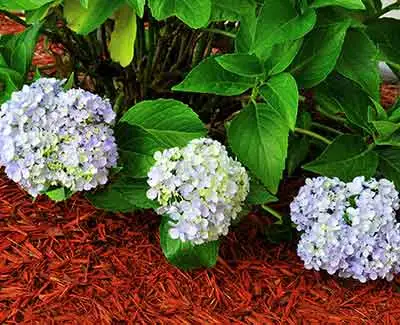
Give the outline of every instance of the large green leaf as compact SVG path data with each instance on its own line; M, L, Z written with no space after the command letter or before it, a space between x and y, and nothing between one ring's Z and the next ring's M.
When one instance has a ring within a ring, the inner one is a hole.
M267 104L259 104L251 103L240 112L231 123L228 130L228 138L230 146L241 162L249 168L252 173L257 176L271 193L276 193L282 176L282 172L285 166L285 161L287 153L289 129L286 122L275 108Z
M148 171L154 163L153 155L155 151L178 146L179 147L185 146L190 140L202 137L206 135L206 130L203 124L196 114L186 105L175 100L160 99L152 101L144 101L131 108L121 119L116 132L118 139L120 154L128 174L132 177L146 177Z
M367 26L367 32L370 37L377 45L381 55L381 59L394 66L395 68L400 69L400 20L395 19L391 18L383 18L373 22Z
M159 20L163 20L167 18L172 16L176 16L192 28L198 28L203 27L207 25L210 18L211 12L211 0L149 0L149 6L154 17Z
M328 82L329 78L313 89L313 98L325 111L334 115L341 112L344 112L342 105L336 97L336 91L334 87L331 87L330 83Z
M39 8L50 2L55 1L53 0L0 0L0 9L11 10L31 10Z
M315 0L311 3L311 7L316 8L318 8L328 6L340 6L349 9L355 9L364 10L365 6L362 0Z
M291 72L295 75L296 79L301 87L310 88L317 85L327 77L333 70L340 55L346 32L352 21L348 18L337 20L333 14L331 18L329 12L319 16L317 26L310 34L306 36L302 48L292 64L291 68Z
M158 208L158 204L154 201L148 199L146 194L149 187L144 179L134 179L125 175L120 175L118 178L109 184L102 190L92 193L86 195L92 204L98 208L109 211L116 212L132 212L138 209Z
M3 66L0 66L0 86L2 87L2 91L0 93L0 104L10 99L12 93L15 91L19 90L19 89L22 85L24 79L20 73L16 71Z
M123 0L114 0L110 1L98 0L90 0L87 8L83 7L80 2L80 0L64 0L64 15L70 28L77 33L85 35L93 31L106 21L107 19L111 17L115 10L119 8L125 1Z
M70 198L74 193L69 190L69 189L64 188L60 187L62 188L57 188L49 190L46 192L45 193L50 199L56 202L61 202L66 200Z
M266 60L264 66L265 70L268 75L273 75L278 74L282 72L287 69L287 67L291 64L301 47L304 39L299 39L294 41L290 41L283 43L274 45L271 49L271 53Z
M142 18L143 18L145 5L146 0L127 0L128 4L130 4L137 14Z
M274 108L283 118L290 129L294 130L296 124L298 107L299 96L298 91L297 85L295 79L288 73L284 73L274 76L265 83L260 89L260 93L266 102L269 106Z
M57 6L63 1L61 0L56 0L58 1L53 1L46 4L39 8L33 10L29 10L25 11L25 19L28 24L36 24L41 22L48 14L49 10L53 7Z
M368 15L375 15L382 10L383 3L382 5L382 0L362 0L367 10Z
M377 134L377 138L375 139L375 143L379 144L384 143L389 140L390 142L390 137L398 130L400 129L400 125L399 123L395 123L390 121L383 120L381 121L373 121L372 123L376 130Z
M170 263L184 270L186 270L204 267L214 267L217 261L219 248L219 241L208 242L201 245L194 245L189 242L183 242L179 240L172 239L169 234L169 230L171 227L170 222L171 222L168 216L163 216L160 228L160 243L163 253Z
M251 177L250 184L250 190L245 202L251 205L258 205L270 203L279 201L277 200L279 199L267 191L263 185L256 179L253 177Z
M123 5L123 6L119 8L115 14L115 22L114 29L111 35L111 40L109 45L109 49L112 60L120 63L122 67L127 67L131 62L134 56L134 46L136 38L137 27L136 22L136 11L127 5Z
M244 54L237 53L233 54L227 54L220 56L216 58L217 62L226 70L244 77L259 77L263 75L264 71L263 66L257 57L249 54Z
M400 189L400 148L385 148L377 151L380 159L379 166L379 170L384 176L386 178L394 182L395 185L398 190Z
M24 30L24 32L6 38L2 49L2 53L6 62L7 62L9 67L17 71L24 76L28 73L31 65L35 47L37 42L41 25L40 24L36 24Z
M350 122L362 128L372 134L373 129L369 122L370 122L369 107L372 103L366 93L356 84L350 80L337 74L333 74L326 80L325 87L326 87L325 92L327 96L331 96L332 101L338 103L338 110L342 110L345 112L346 116ZM319 88L321 93L325 90Z
M211 21L232 21L241 20L242 17L247 15L256 10L256 1L252 0L212 0Z
M175 91L210 93L218 95L231 96L241 94L255 85L255 79L240 76L226 70L219 65L215 57L209 57L204 60L189 73L183 82L171 88Z
M317 159L303 166L304 169L329 177L337 177L344 181L349 181L358 176L372 177L375 173L378 165L378 155L374 152L368 149L362 137L353 135L341 135L330 145L327 148Z
M376 99L379 99L380 95L380 84L381 82L378 65L378 51L374 44L365 33L359 30L352 29L347 32L342 53L337 63L337 67L338 72L357 83L371 96Z
M251 48L253 43L256 30L257 18L255 10L241 18L239 30L236 36L235 43L235 48L236 52L241 53L248 53Z
M287 160L287 171L289 176L293 175L296 169L304 162L307 157L310 150L310 139L305 136L293 136L289 141L289 146Z
M274 0L266 0L257 21L257 24L254 43L251 51L261 58L265 58L268 56L269 50L273 45L300 38L310 32L314 26L316 21L316 15L313 9L308 10L302 15L298 15L297 11L290 0L282 0L278 1Z

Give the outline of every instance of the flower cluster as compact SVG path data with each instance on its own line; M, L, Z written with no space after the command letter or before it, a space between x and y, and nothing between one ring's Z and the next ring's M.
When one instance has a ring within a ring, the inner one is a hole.
M12 98L0 107L0 165L5 167L5 171L10 178L21 185L26 191L34 197L52 187L64 187L73 192L92 189L101 184L106 184L108 177L108 169L116 165L117 161L117 149L111 126L114 124L115 115L109 102L89 92L79 89L72 89L65 92L62 86L64 82L51 78L42 78L30 85L25 85L21 91L13 93Z
M327 270L330 275L338 272L339 276L346 277L352 277L362 282L379 278L393 279L393 275L400 272L400 225L396 220L396 212L399 208L399 197L393 183L385 179L377 180L373 179L367 180L363 177L358 177L349 183L344 183L336 178L319 177L314 179L308 179L291 205L291 217L298 230L303 231L298 247L298 254L304 262L307 269Z
M192 140L185 148L174 148L155 153L154 157L156 161L148 174L148 183L151 187L147 193L148 198L159 201L160 207L157 211L160 215L167 215L171 218L169 234L171 238L183 241L189 241L196 245L215 240L220 236L227 234L231 223L238 215L249 191L249 179L245 168L238 162L229 157L225 147L218 142L207 138Z

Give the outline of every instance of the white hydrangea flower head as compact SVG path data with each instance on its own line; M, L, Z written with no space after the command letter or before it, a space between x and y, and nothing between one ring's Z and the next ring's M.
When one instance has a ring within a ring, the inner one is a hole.
M148 183L150 187L147 193L148 198L159 201L160 207L156 212L161 215L167 215L171 218L169 234L171 238L183 241L189 241L197 245L207 242L216 240L221 236L227 234L232 220L236 219L249 192L249 177L244 167L237 161L229 157L225 147L217 141L206 138L192 140L185 148L173 148L154 153L155 163L148 174Z
M399 197L393 183L385 179L377 180L373 179L367 180L363 177L356 177L352 182L344 183L335 178L318 177L313 179L307 179L306 185L301 188L298 195L291 204L291 218L299 230L303 231L298 247L298 254L304 262L307 269L326 270L331 274L338 273L339 276L355 278L362 282L379 278L393 279L394 274L400 273L400 225L396 219L396 212L399 208Z
M73 192L92 189L107 182L110 167L116 166L118 155L112 128L115 119L115 115L109 102L92 93L79 89L64 91L63 86L64 82L53 78L41 78L29 86L25 85L22 90L13 93L11 99L2 105L0 109L0 166L4 166L7 175L14 181L20 184L28 193L34 197L52 187L64 187Z

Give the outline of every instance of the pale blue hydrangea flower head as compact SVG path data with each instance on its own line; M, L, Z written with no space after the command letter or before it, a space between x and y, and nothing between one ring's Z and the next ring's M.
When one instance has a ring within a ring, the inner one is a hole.
M306 180L306 185L301 188L298 195L291 204L291 218L299 230L303 231L298 247L298 254L304 262L307 269L324 270L331 274L338 273L339 276L355 278L362 282L379 278L393 279L394 274L400 273L400 225L396 220L396 212L399 208L399 197L393 183L385 179L377 180L373 179L367 180L363 177L356 177L351 183L344 183L335 178L318 177Z
M157 211L160 215L168 215L171 220L170 236L174 239L191 242L196 245L216 240L221 236L227 234L232 220L236 219L249 192L249 178L245 169L239 162L229 157L225 147L217 141L206 138L192 140L185 148L173 148L155 153L154 157L156 161L148 174L148 183L150 187L147 193L148 198L159 201L160 207Z
M112 128L115 119L115 115L109 102L92 93L79 89L64 91L63 86L64 82L53 78L41 78L29 86L25 85L21 91L13 93L12 98L0 107L0 165L5 167L5 171L10 178L21 185L28 193L35 197L39 194L53 187L64 187L73 192L92 189L107 182L110 167L116 166L118 155Z

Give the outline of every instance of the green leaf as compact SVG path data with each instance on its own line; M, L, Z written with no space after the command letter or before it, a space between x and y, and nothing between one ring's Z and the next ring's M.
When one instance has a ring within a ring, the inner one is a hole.
M64 0L64 15L68 23L68 27L74 31L79 34L86 35L93 31L105 22L109 18L111 17L115 10L119 8L124 2L124 0L114 0L110 1L98 0L90 0L88 8L83 7L80 3L80 0Z
M59 202L64 201L70 198L73 194L71 191L62 187L63 188L58 188L50 190L45 193L50 199L56 202Z
M271 193L276 194L285 164L285 160L287 152L289 128L286 126L286 122L275 108L267 104L259 104L251 103L238 114L231 123L228 132L228 138L230 146L241 162L249 168L252 173L256 175Z
M145 0L127 0L127 2L131 5L134 10L135 8L135 10L139 17L143 18L145 6Z
M227 54L217 57L216 60L224 69L228 71L239 75L245 77L259 77L263 75L264 71L262 64L256 56L247 54L243 54L237 53L239 54Z
M57 1L50 2L37 9L31 10L25 12L25 21L29 24L34 24L39 23L46 17L48 13L51 8L60 4L61 0Z
M362 0L314 0L311 4L312 9L313 8L318 8L328 6L340 6L346 8L346 9L363 10L365 9L365 5L363 4Z
M215 57L209 57L204 60L189 73L183 82L173 87L172 90L177 91L207 93L209 93L218 95L229 96L239 95L246 91L255 85L255 79L243 77L228 71L218 64Z
M158 208L158 203L147 198L146 194L149 187L145 179L135 179L121 173L120 173L117 179L108 184L105 188L96 192L87 194L86 196L95 207L108 211L117 212L132 212L138 209L143 209Z
M258 205L270 203L279 201L278 200L278 198L273 195L265 189L265 188L258 180L253 177L252 177L250 181L250 191L245 202L251 205Z
M88 8L89 4L89 0L80 0L80 2L82 6L82 7L87 8Z
M297 85L295 79L288 73L283 73L278 75L274 76L265 83L260 89L260 93L266 102L270 107L275 109L282 117L286 122L287 126L292 130L294 130L296 124L298 107L299 97Z
M277 44L272 47L270 55L266 60L264 66L265 70L268 75L275 75L281 73L287 69L294 59L299 51L303 43L303 39L297 39L299 40L284 42L286 43Z
M389 120L393 122L400 122L400 96L397 100L397 101L390 109L390 113Z
M302 37L312 30L316 22L316 12L312 9L307 10L304 14L299 16L295 8L290 0L282 0L278 1L274 0L266 0L257 21L257 24L254 44L253 42L252 52L262 59L267 57L270 49L273 45L292 40L298 39Z
M31 10L39 8L50 2L55 1L53 0L4 0L0 0L0 9L11 10Z
M326 111L334 115L338 113L345 112L339 100L335 98L336 96L336 91L330 86L326 79L324 82L320 83L317 87L313 89L313 97L316 102Z
M378 51L374 44L365 33L359 30L351 29L347 33L343 47L343 51L337 63L337 71L346 77L356 82L371 96L376 99L379 99L380 95L380 86L381 80L378 65Z
M378 139L374 140L378 145L381 139L382 139L386 140L398 130L400 129L400 124L391 122L389 121L373 121L372 123L374 126L378 134Z
M353 135L342 135L337 137L333 143L327 147L325 151L314 161L303 166L303 168L309 171L314 172L327 177L337 177L344 181L349 181L358 176L364 176L368 178L372 177L375 173L378 165L378 157L376 153L368 149L362 137Z
M109 49L112 60L116 62L119 62L122 67L126 67L130 64L133 59L134 55L134 46L136 38L137 27L136 22L136 14L135 10L131 8L127 5L124 5L118 9L115 14L115 24L114 29L111 35L111 39L109 45Z
M336 20L334 15L332 18L327 18L329 13L318 17L318 22L316 27L310 34L305 37L302 48L292 64L290 70L295 77L300 87L310 88L322 82L333 70L340 55L346 32L350 25L351 21L348 17L341 20Z
M212 7L210 21L237 21L241 20L243 16L249 15L251 12L255 12L256 8L256 2L253 0L212 0Z
M400 189L400 148L386 148L377 151L380 159L379 166L379 170L383 175L386 178L394 182L395 185L398 190Z
M211 0L149 0L149 6L151 10L153 16L158 20L163 20L167 18L172 16L176 16L186 24L192 28L196 28L205 27L208 23L211 13Z
M255 10L241 18L239 30L236 36L235 43L235 48L236 52L241 53L247 53L249 52L254 40L256 30L257 18Z
M369 112L369 108L371 104L371 101L366 93L356 84L350 80L337 74L332 74L326 81L326 86L329 87L329 92L335 101L339 104L341 109L345 112L346 116L350 122L362 128L371 134L374 131L370 124Z
M382 18L371 23L367 25L367 33L369 36L375 43L378 47L380 53L381 59L390 64L394 66L395 68L400 69L400 20L391 18Z
M367 10L368 15L375 15L381 11L382 9L382 0L362 0Z
M69 90L74 87L75 74L76 73L72 72L69 77L67 81L64 85L64 90Z
M205 136L207 131L204 125L193 110L186 105L176 100L159 99L152 101L144 101L131 108L122 118L117 126L116 135L117 135L121 159L124 163L125 172L132 177L146 177L149 170L154 163L153 154L157 151L173 147L184 147L190 140Z
M2 89L0 93L0 104L5 102L6 101L11 98L11 94L15 91L19 90L23 83L23 79L22 75L18 72L16 71L3 66L0 66L0 85Z
M204 267L214 267L217 261L219 248L219 241L208 242L201 245L194 245L189 242L183 242L179 240L172 239L169 234L170 224L170 218L164 215L160 227L160 243L163 253L170 263L184 270L187 270Z
M288 175L291 176L295 171L304 161L307 157L310 149L310 142L309 138L303 136L299 137L300 136L293 136L289 141L289 146L287 160L286 162Z
M39 34L40 24L36 24L24 30L24 32L9 37L5 39L5 43L2 49L2 53L6 62L7 62L9 67L17 71L24 76L27 74L30 68L35 48Z

